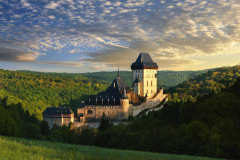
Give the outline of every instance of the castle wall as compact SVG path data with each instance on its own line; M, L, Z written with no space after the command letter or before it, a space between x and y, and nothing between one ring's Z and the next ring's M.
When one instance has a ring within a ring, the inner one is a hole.
M146 102L142 103L142 104L137 106L133 106L133 114L132 112L133 117L137 116L139 113L146 109L152 108L155 107L161 103L167 95L165 94L163 94L163 89L162 89L152 98L148 98Z
M89 122L100 121L101 118L104 113L106 117L114 121L122 121L127 120L130 114L131 112L132 114L132 105L129 104L129 99L128 101L128 105L126 101L122 101L122 105L112 106L106 106L94 105L86 106L82 108L78 108L77 110L77 114L80 115L82 115L82 117L80 117L80 121L85 122ZM83 119L85 120L82 120Z
M64 125L68 126L70 122L71 123L72 122L73 124L74 120L74 114L67 114L62 116L60 115L51 115L43 117L43 121L44 119L48 124L51 129L55 123L57 125L60 126Z

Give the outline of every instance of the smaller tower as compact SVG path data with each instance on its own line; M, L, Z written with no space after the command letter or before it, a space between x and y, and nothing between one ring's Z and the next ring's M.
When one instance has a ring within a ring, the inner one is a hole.
M129 99L128 99L126 91L125 86L124 87L122 97L120 100L121 106L123 110L123 118L122 116L123 120L127 120L129 116L129 107L130 109Z

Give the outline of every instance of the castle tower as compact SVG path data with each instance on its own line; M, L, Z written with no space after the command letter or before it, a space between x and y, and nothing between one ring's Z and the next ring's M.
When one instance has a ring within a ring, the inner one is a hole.
M127 120L129 116L129 109L130 105L129 104L129 100L127 96L125 87L124 85L122 97L120 100L120 103L123 110L123 117L121 117L125 120Z
M153 61L149 54L150 53L140 53L136 61L137 62L132 63L131 67L132 71L132 83L133 91L139 95L144 97L147 93L148 97L148 98L152 98L157 92L157 75L158 65L154 62Z

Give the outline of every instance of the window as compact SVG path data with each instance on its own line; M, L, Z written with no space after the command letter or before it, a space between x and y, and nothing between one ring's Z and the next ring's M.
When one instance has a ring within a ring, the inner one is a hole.
M151 90L151 93L153 93L153 90Z
M147 92L148 94L148 89Z
M157 78L157 74L155 74L155 78Z
M152 80L151 82L151 87L152 85Z
M148 85L148 80L147 82L147 87Z
M88 109L87 114L92 115L93 113L93 111L92 110L89 110Z

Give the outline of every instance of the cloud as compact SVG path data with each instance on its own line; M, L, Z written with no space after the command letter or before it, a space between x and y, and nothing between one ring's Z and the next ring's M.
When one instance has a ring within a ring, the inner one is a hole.
M25 55L29 54L30 59L34 60L33 53L46 53L46 59L49 58L45 63L57 64L57 61L62 61L57 65L77 65L73 59L79 59L78 55L89 57L89 60L81 59L82 65L87 65L84 63L95 63L90 67L94 70L94 66L103 65L116 67L118 65L127 69L136 58L140 51L148 52L155 58L158 63L164 64L164 67L171 69L177 66L182 67L200 63L198 57L206 57L214 55L226 55L239 53L240 47L240 2L232 0L212 0L198 1L194 0L168 1L141 0L135 1L112 1L102 0L97 2L93 0L88 0L76 1L70 0L66 1L62 0L56 1L33 1L21 0L21 4L11 2L6 0L1 2L7 7L0 10L3 15L0 24L0 47L17 50L18 55ZM72 60L65 63L59 57L64 57ZM22 6L28 7L32 7L31 13L28 8L22 9ZM58 55L53 61L52 54ZM20 56L26 60L27 56ZM13 58L17 56L12 53ZM7 12L9 7L11 11Z
M26 1L28 0L23 0L19 1L21 2L23 7L30 8L31 8L31 4Z
M56 9L59 5L59 4L54 2L53 0L52 2L46 5L45 6L46 9Z
M84 65L80 62L78 61L36 61L37 63L48 64L65 66L69 66L80 67Z
M36 52L28 52L21 50L6 48L0 47L0 61L7 61L14 62L18 61L27 62L31 62L35 61L35 60L40 54Z
M51 16L53 15L47 17L50 19L55 19L55 16Z

